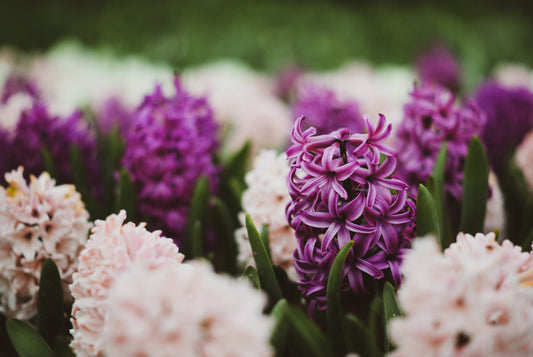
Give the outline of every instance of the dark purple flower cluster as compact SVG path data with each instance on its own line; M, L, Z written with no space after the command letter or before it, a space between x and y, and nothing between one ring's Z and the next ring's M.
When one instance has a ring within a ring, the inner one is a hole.
M288 179L289 192L292 200L287 207L287 216L290 226L295 229L298 247L294 253L295 266L300 278L300 288L309 304L310 311L326 308L326 291L328 276L331 266L340 249L349 241L353 241L354 245L347 258L343 272L342 289L361 295L368 293L363 280L371 278L378 279L384 278L384 272L389 269L394 282L398 286L401 281L399 265L414 233L415 204L408 194L407 184L399 178L392 177L396 166L396 153L382 142L390 135L391 125L386 125L385 116L381 115L376 128L365 118L369 133L352 133L345 128L323 135L316 135L316 128L302 130L303 116L296 121L291 134L292 144L287 151L291 169Z
M454 92L458 90L460 86L460 66L450 51L446 47L437 45L424 52L417 58L416 65L417 72L422 82L432 82L440 85Z
M360 133L364 131L364 122L360 113L357 103L350 101L341 102L335 95L333 91L324 88L320 88L313 86L308 86L299 91L297 100L293 107L293 117L297 118L301 116L305 116L307 121L307 127L315 127L318 134L327 134L335 130L342 128L346 128L352 132L356 133Z
M445 191L457 200L461 202L464 163L469 143L473 135L479 135L485 122L485 117L476 104L472 101L467 101L463 107L457 108L454 104L454 95L446 89L433 83L427 82L420 86L415 85L414 89L410 94L410 101L404 105L404 117L397 131L396 146L398 150L398 171L411 187L412 193L416 192L419 183L425 183L432 172L438 153L443 143L446 142L447 148L447 157L445 167Z
M95 111L96 121L99 132L107 135L115 125L118 129L123 136L127 133L131 126L133 114L133 110L127 108L118 97L110 97L101 104Z
M506 88L494 82L486 82L479 89L476 96L476 100L482 111L486 114L487 120L482 133L482 138L485 145L490 163L495 170L499 170L502 166L505 160L522 141L525 136L533 127L533 93L526 88Z
M74 144L79 148L93 193L98 195L102 193L100 185L100 167L97 157L96 141L85 122L81 113L77 111L67 118L61 118L49 114L44 103L36 101L31 108L22 112L10 142L11 151L10 168L15 168L20 165L24 166L26 174L38 175L46 169L41 151L45 148L49 151L56 171L56 180L60 183L72 183L73 179L71 163L71 151Z
M213 163L212 157L219 145L217 137L218 125L214 120L212 111L205 98L193 97L186 92L176 77L175 84L176 94L172 97L165 97L160 86L157 86L153 94L146 97L134 115L132 126L126 137L126 146L122 163L130 173L137 189L138 199L138 214L148 219L153 228L162 230L167 236L175 238L178 243L184 238L188 209L197 180L202 176L208 176L212 189L216 188L218 169Z

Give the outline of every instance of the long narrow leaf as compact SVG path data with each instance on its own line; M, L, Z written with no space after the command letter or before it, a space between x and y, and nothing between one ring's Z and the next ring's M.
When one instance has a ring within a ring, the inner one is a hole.
M208 179L204 176L202 176L197 183L194 191L187 222L186 238L183 251L187 259L191 259L198 258L194 254L195 238L194 232L195 228L194 227L197 221L205 224L205 215L207 214L207 210L209 197L209 184Z
M274 304L278 301L283 298L282 293L273 270L271 262L258 232L249 215L246 213L246 226L250 243L260 280L262 286L269 296L271 304Z
M54 342L56 336L66 331L65 325L63 288L59 272L55 263L52 259L47 259L44 263L41 272L37 304L37 324L38 330L41 335L50 346L53 346Z
M420 237L430 234L432 234L442 239L441 231L438 214L435 202L431 194L424 185L420 184L416 204L417 209L416 216L416 225L417 235Z
M135 186L132 179L130 174L126 168L121 168L119 172L118 188L117 193L117 197L115 203L115 213L122 209L126 210L131 219L135 219L136 211L136 204L137 196Z
M386 335L385 352L388 352L390 349L390 339L388 335L388 324L389 320L395 317L403 316L395 293L394 288L390 282L386 282L384 287L383 294L383 300L385 320L385 331Z
M327 288L327 309L328 325L331 338L334 342L334 346L338 354L343 354L346 352L345 347L345 343L343 339L342 328L342 311L340 299L340 290L343 274L343 269L346 258L355 242L349 241L339 252L333 263L328 277Z
M6 325L8 334L16 350L21 357L54 357L54 354L43 338L38 334L39 333L26 322L14 319L7 319Z
M269 259L272 260L271 252L269 235L268 226L267 224L263 224L261 228L261 232L260 235L263 243L267 252Z
M42 147L41 150L41 155L43 160L45 172L46 171L49 173L51 177L57 179L57 173L53 158L51 154L51 153L47 147Z
M192 246L193 256L196 257L200 257L204 256L203 242L202 229L202 223L198 220L197 219L194 223L193 228L193 235Z
M213 197L214 226L218 234L216 244L216 254L214 264L217 271L225 272L233 275L237 273L237 262L238 248L234 234L235 230L233 224L232 218L229 210L225 203L217 197Z
M258 289L261 289L261 285L260 281L259 276L256 269L252 266L248 266L244 271L242 275L243 277L247 277L252 284Z
M488 161L482 144L478 137L474 136L469 145L465 163L463 185L463 194L460 225L460 231L467 233L474 234L482 231L484 223L489 187L488 183L489 167Z
M349 352L356 352L361 356L376 357L380 357L383 355L379 350L373 336L368 327L365 327L363 323L354 315L347 315L344 319L344 337L347 343L347 348Z
M276 320L275 326L272 332L270 341L272 346L275 348L277 357L281 357L285 356L286 345L289 338L290 328L290 324L286 315L287 303L286 299L281 299L274 307L270 315Z

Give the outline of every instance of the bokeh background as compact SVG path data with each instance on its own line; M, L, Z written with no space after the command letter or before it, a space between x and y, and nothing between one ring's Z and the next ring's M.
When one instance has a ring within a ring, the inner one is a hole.
M375 64L411 64L416 54L425 46L435 41L446 43L461 60L467 86L472 84L500 62L519 62L531 67L533 63L533 4L528 0L500 1L490 0L426 2L417 0L397 1L308 1L301 0L279 1L168 0L150 1L137 0L81 1L3 1L0 12L0 44L30 53L43 52L65 39L78 41L91 48L103 49L116 55L139 54L153 60L167 63L177 70L221 58L240 59L258 70L273 71L287 64L298 64L314 70L323 70L336 67L351 59L367 60Z

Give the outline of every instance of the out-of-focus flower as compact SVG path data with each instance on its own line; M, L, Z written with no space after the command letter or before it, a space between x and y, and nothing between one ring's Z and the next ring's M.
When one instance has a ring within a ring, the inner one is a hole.
M162 237L160 231L148 232L144 223L137 226L131 222L123 224L126 218L126 211L121 211L118 215L114 214L109 216L105 221L97 220L86 245L80 254L78 271L73 275L73 282L70 288L75 301L73 306L72 317L73 328L71 332L74 338L71 346L77 356L101 356L104 338L103 333L105 318L108 312L107 307L107 297L114 282L121 274L129 269L133 263L140 262L149 269L154 269L167 264L179 264L184 258L171 238ZM146 286L139 289L139 281L137 281L137 294L146 290ZM151 307L155 306L152 301L142 301L146 305Z
M293 117L297 118L303 115L306 119L305 127L315 127L318 134L327 134L338 129L345 128L354 133L361 133L364 129L364 122L359 110L357 103L353 101L346 101L342 102L338 100L333 91L311 85L302 88L298 91L296 102L293 107Z
M273 325L271 320L262 314L266 300L263 295L244 281L238 281L232 278L215 274L207 263L198 261L187 264L162 266L152 270L141 264L134 265L131 270L119 277L109 294L104 332L105 352L107 357L134 356L169 357L178 355L186 357L205 356L235 357L242 356L255 356L264 357L273 355L269 342L270 335ZM139 285L140 281L144 282L141 289ZM216 303L212 300L216 297Z
M221 61L205 66L191 69L184 73L184 80L187 88L193 93L207 97L214 110L216 120L220 122L225 131L224 150L231 151L238 150L248 139L253 143L252 152L256 153L262 148L275 149L285 147L290 130L291 118L290 111L281 100L275 96L273 83L271 79L255 72L241 64L227 61Z
M202 176L208 177L212 190L217 186L218 173L212 157L218 148L217 132L218 126L213 117L212 111L205 98L192 96L187 93L176 77L175 84L176 94L171 97L164 96L158 85L152 95L146 97L136 112L131 129L126 137L126 145L122 163L129 172L137 189L138 199L138 213L149 220L150 227L162 230L165 234L174 236L180 243L185 232L188 209L197 180Z
M389 270L395 284L399 286L401 279L399 267L403 254L408 247L413 232L415 207L413 201L408 197L407 184L400 179L391 176L396 168L396 152L382 142L390 135L391 126L387 125L385 117L381 115L376 128L365 118L369 133L352 133L344 128L326 135L317 135L314 128L302 130L302 117L297 120L291 134L292 144L287 151L291 167L288 180L289 190L292 200L287 207L287 216L290 226L295 229L298 246L294 254L295 266L300 278L300 287L309 303L311 313L317 308L324 309L326 305L326 286L331 266L340 249L351 240L355 243L347 257L341 287L344 292L350 290L360 295L367 293L364 283L364 277L383 278L385 270Z
M432 83L425 83L420 86L415 85L414 89L410 94L411 99L404 107L404 118L398 130L395 145L398 151L398 170L410 186L413 193L417 191L418 183L424 183L432 172L439 151L443 143L446 142L447 148L447 156L445 166L445 191L457 200L461 202L464 163L469 143L473 136L480 133L486 118L474 102L468 101L462 108L457 108L454 104L454 95L444 88Z
M506 88L494 82L489 81L483 84L479 89L476 95L476 100L482 111L486 114L487 120L482 133L482 138L486 148L489 161L493 169L497 172L502 169L503 164L520 144L525 136L533 127L533 93L526 88Z
M11 167L20 165L24 166L27 174L38 174L45 169L42 153L43 148L48 149L54 164L56 177L54 178L60 183L73 183L73 176L71 162L71 151L74 146L78 146L93 192L97 195L101 193L100 166L96 156L97 154L96 141L83 119L81 112L77 111L67 118L62 118L50 115L45 105L40 102L35 102L31 108L23 111L12 136L11 144L13 148L11 159Z
M14 130L23 111L30 108L35 100L40 98L36 85L32 82L19 75L12 73L6 80L0 93L0 127L10 132Z
M275 79L274 92L277 96L285 100L290 102L295 93L298 82L305 73L301 67L297 66L288 66L280 70Z
M268 230L272 260L273 264L279 265L285 269L292 280L296 281L298 277L294 267L293 258L293 253L296 248L296 241L293 229L289 227L285 213L285 209L290 200L287 185L287 179L289 172L289 166L285 154L277 155L274 150L262 150L255 159L253 169L246 174L245 179L248 188L244 192L242 198L242 206L244 211L249 214L255 225L260 229L263 224L268 225ZM236 231L236 238L239 245L239 261L246 265L255 266L245 226ZM244 212L239 217L244 226Z
M505 219L504 202L503 195L500 188L497 178L493 171L489 171L489 195L487 201L487 205L483 231L486 233L492 232L496 229L498 229L501 236L505 235Z
M419 55L416 61L416 66L417 72L422 82L432 82L442 86L455 93L460 88L461 74L460 65L449 50L449 49L441 45L435 45Z
M528 183L529 188L533 193L533 131L530 131L525 137L519 147L517 148L515 156L515 162L522 172L527 183Z
M521 248L506 240L501 245L496 242L494 234L470 236L460 233L454 243L442 254L434 238L425 238L416 240L412 251L406 255L402 268L405 278L398 295L405 317L393 319L390 325L390 334L397 349L391 356L525 356L533 354L533 291L532 287L533 261L530 254L521 252Z
M125 106L119 97L113 96L102 102L97 104L94 110L98 131L103 134L108 134L115 125L123 136L126 136L133 123L134 111Z
M493 75L495 80L502 85L508 87L525 87L533 90L533 72L526 66L522 64L514 63L505 63L497 66L494 70Z
M51 113L62 116L68 115L78 108L83 107L100 108L105 101L112 97L118 98L128 110L133 110L143 98L153 87L155 83L160 83L165 90L171 90L172 86L171 79L174 72L169 66L151 63L142 58L134 57L117 58L111 54L104 51L93 51L71 42L63 42L53 48L43 56L35 57L30 64L29 77L36 82L42 93L43 99L48 104Z
M0 309L9 317L28 319L35 315L37 307L38 284L42 267L46 259L51 258L57 265L66 295L68 296L68 285L72 280L72 276L78 265L78 255L86 241L91 225L88 221L89 215L85 208L80 196L73 185L56 185L47 173L42 173L39 177L31 176L29 186L23 176L23 167L6 174L5 178L9 186L5 188L0 186Z

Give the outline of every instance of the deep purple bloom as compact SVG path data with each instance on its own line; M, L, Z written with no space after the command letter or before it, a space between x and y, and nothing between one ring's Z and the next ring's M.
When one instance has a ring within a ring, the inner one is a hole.
M382 142L390 135L390 125L386 125L384 116L380 115L379 123L374 127L367 118L368 133L352 133L345 128L323 135L315 135L315 128L302 129L303 116L297 119L291 134L293 145L286 151L291 168L288 180L289 190L292 200L287 207L287 216L290 226L295 229L298 246L294 253L295 267L300 277L299 286L309 304L310 311L326 308L326 285L331 266L340 249L349 241L353 241L354 245L347 258L343 273L342 289L361 295L368 293L363 280L370 278L382 279L388 269L396 285L401 282L399 263L413 235L415 206L412 197L408 197L408 186L401 180L392 176L396 165L396 153Z
M67 118L61 118L49 114L44 103L36 101L30 109L23 111L18 122L10 144L11 150L10 168L15 168L20 165L24 166L26 175L39 175L45 168L42 151L45 147L49 151L56 171L56 179L58 183L73 183L73 177L71 163L71 151L75 144L80 151L91 188L97 197L102 193L100 177L100 167L97 158L97 152L96 141L83 118L81 112L77 111Z
M26 94L35 99L39 99L40 94L35 83L30 81L25 78L15 74L11 74L7 79L2 89L0 99L0 103L4 104L8 101L10 97L18 93L22 93Z
M477 103L481 109L486 114L487 120L482 133L482 138L485 145L490 163L495 170L499 170L507 158L513 153L515 149L522 141L525 136L533 127L533 94L526 88L507 88L500 85L495 82L486 82L479 89L476 96Z
M101 104L95 111L96 122L99 132L103 134L108 134L115 125L121 134L125 135L131 127L133 118L134 111L127 108L118 97L110 97Z
M172 97L165 97L158 85L153 93L146 97L134 115L132 127L126 137L126 146L122 163L130 173L137 189L138 199L138 212L142 217L146 217L154 229L161 229L165 235L176 239L178 243L182 242L187 222L188 209L197 180L202 176L207 176L213 190L217 184L217 168L213 163L212 157L218 147L217 131L219 127L213 118L213 113L205 98L191 96L182 87L177 77L175 81L176 94Z
M353 101L348 101L342 102L336 97L333 91L323 88L312 86L307 86L301 90L295 103L292 109L294 118L298 118L302 115L306 117L307 127L315 127L318 134L327 134L338 129L343 128L355 133L362 133L364 130L364 122L359 110L357 103Z
M479 135L485 122L485 117L478 107L473 101L468 101L462 108L457 108L454 104L454 95L443 87L427 82L420 86L415 85L414 89L410 94L410 101L404 105L404 117L397 131L398 169L401 177L405 179L411 188L411 192L415 194L419 183L425 183L432 172L439 151L443 143L446 142L447 148L447 157L445 167L445 191L457 200L461 202L464 163L469 143L473 135Z
M416 64L416 70L422 82L432 82L440 85L448 89L453 92L456 92L460 87L460 65L449 50L445 46L436 45L425 52L421 53L417 59Z

